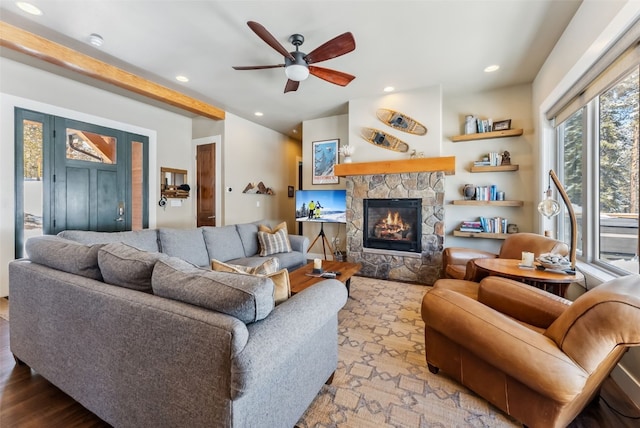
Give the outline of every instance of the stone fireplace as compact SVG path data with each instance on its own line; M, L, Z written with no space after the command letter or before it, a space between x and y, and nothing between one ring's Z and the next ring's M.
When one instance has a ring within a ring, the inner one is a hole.
M445 171L429 172L386 173L358 175L352 173L346 176L347 204L347 261L362 264L361 276L428 284L433 284L440 276L444 234L444 197ZM403 225L385 226L384 221L395 218L393 213L387 214L388 208L377 209L369 213L365 211L365 200L373 200L387 202L398 202L414 204L414 208L404 206L399 212ZM393 244L406 243L408 236L415 239L417 248L403 248ZM414 217L408 212L415 208L415 203L419 203L419 214ZM383 245L369 245L372 234L374 243ZM372 218L383 217L381 222ZM376 237L376 224L378 224L378 232ZM402 229L410 229L411 233Z

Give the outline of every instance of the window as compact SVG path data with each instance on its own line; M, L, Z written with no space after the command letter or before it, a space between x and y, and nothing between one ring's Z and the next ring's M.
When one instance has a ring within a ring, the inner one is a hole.
M640 80L639 67L637 63L631 70L601 91L557 126L559 172L576 213L578 221L578 242L577 251L583 260L594 263L618 273L639 273L639 203L640 161L639 138ZM558 226L563 237L569 228L565 221Z
M111 164L116 164L116 158L117 140L116 138L82 130L67 128L66 133L67 137L66 152L67 159L71 159Z

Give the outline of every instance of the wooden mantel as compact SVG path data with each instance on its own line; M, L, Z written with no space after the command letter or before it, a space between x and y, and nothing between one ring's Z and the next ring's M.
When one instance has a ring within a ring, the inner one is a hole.
M373 162L336 164L334 168L334 173L338 176L369 175L378 174L392 174L416 172L432 172L443 171L447 175L451 175L455 174L455 156L449 157L441 157L421 158L402 160L379 161Z

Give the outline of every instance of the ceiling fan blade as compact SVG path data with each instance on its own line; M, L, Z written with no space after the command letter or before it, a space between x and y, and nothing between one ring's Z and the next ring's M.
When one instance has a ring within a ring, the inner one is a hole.
M254 70L263 69L280 68L286 66L283 64L278 64L280 65L275 65L255 66L233 66L232 68L236 70Z
M300 82L289 79L288 80L285 87L284 93L285 93L298 90L299 84Z
M356 77L349 74L334 70L315 66L309 66L309 72L313 75L331 83L342 86L348 85Z
M351 32L346 32L330 40L312 51L306 55L305 60L308 64L316 63L337 57L353 51L355 48L355 41Z
M254 32L259 37L266 43L282 55L290 60L295 61L293 55L284 48L272 34L268 32L265 27L258 23L253 21L248 21L247 24Z

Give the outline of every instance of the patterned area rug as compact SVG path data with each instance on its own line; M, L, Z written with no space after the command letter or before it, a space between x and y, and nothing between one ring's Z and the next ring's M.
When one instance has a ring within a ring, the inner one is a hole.
M8 321L9 319L9 303L7 298L0 298L0 318L4 319Z
M354 276L351 283L351 295L346 305L339 315L339 356L338 367L331 385L326 384L296 426L303 428L340 427L508 427L521 426L469 390L443 375L434 375L428 371L425 358L424 327L420 312L422 298L428 287Z

